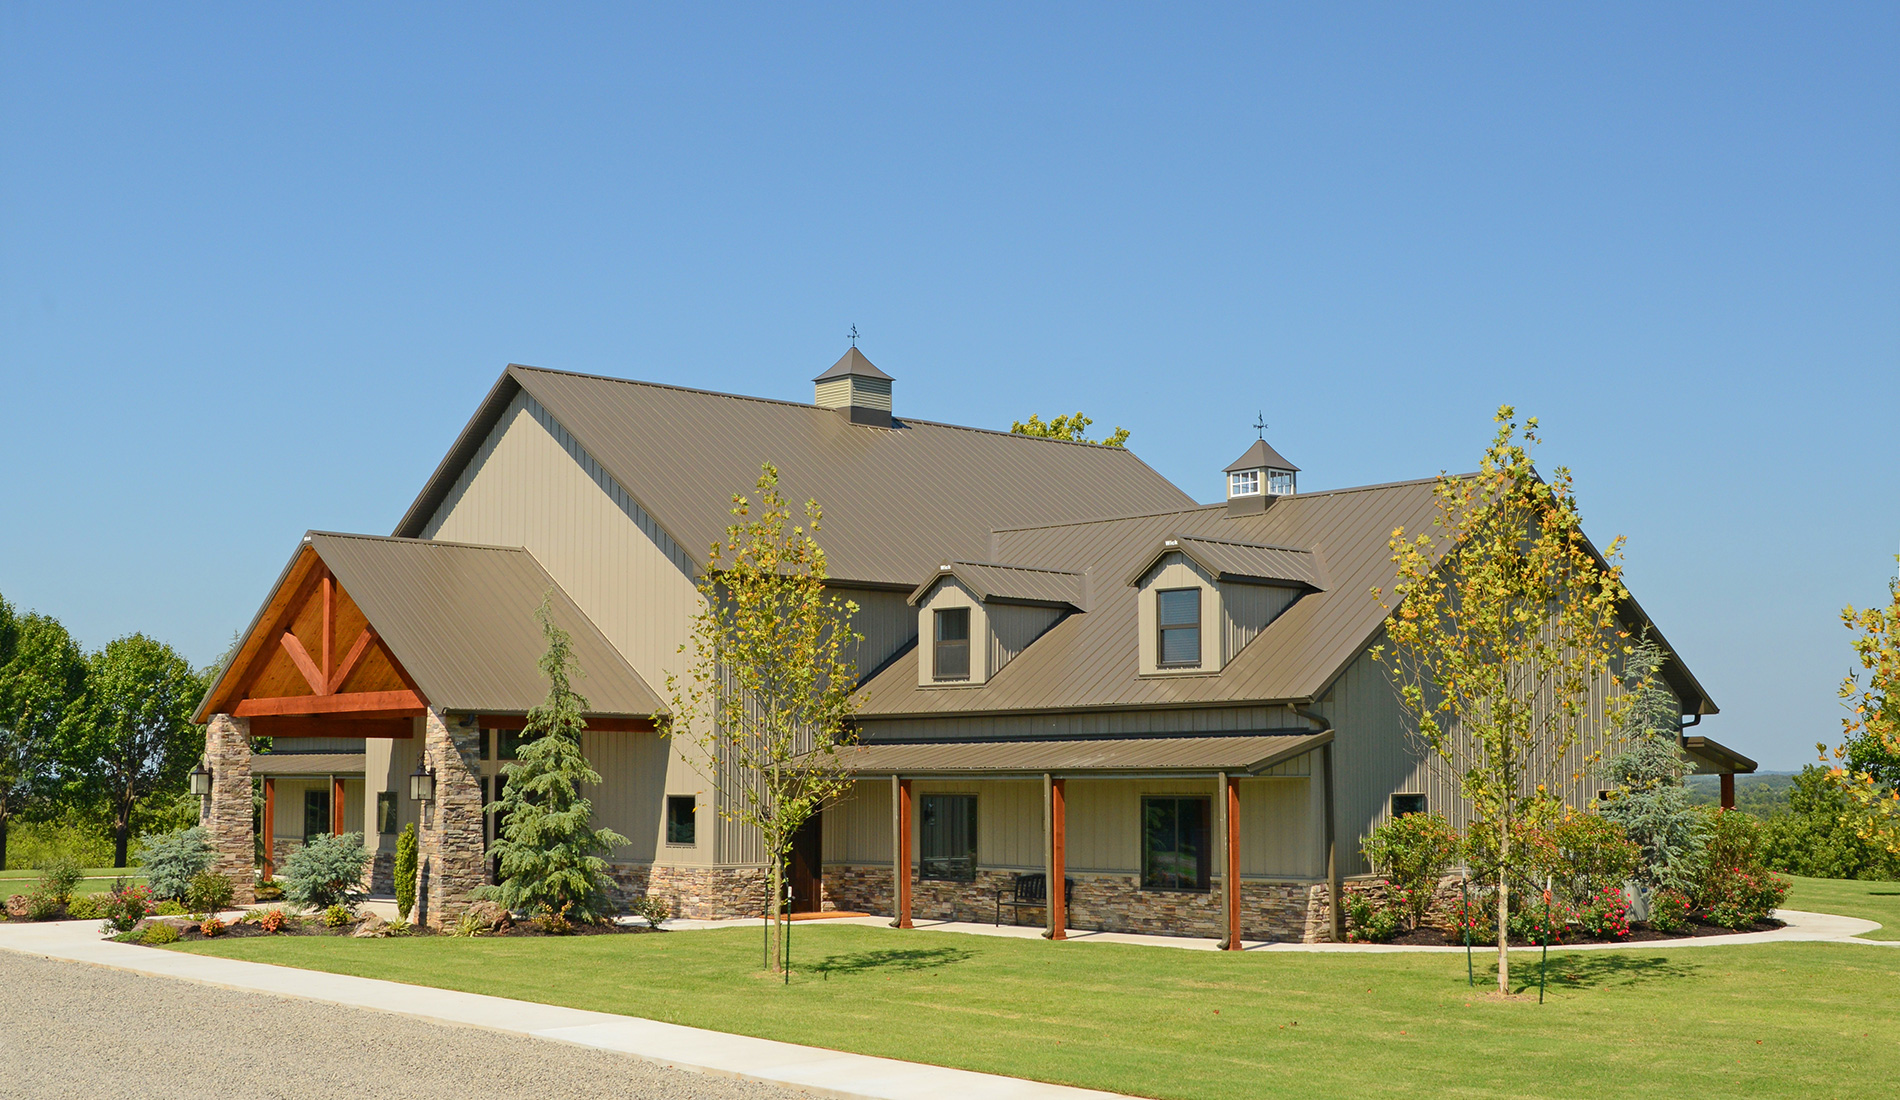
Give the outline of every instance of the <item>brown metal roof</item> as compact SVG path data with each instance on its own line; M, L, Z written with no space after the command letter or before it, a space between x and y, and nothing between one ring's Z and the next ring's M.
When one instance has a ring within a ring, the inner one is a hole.
M251 771L254 776L364 775L366 767L366 754L302 753L262 753L251 756Z
M1753 773L1757 768L1756 762L1704 736L1682 735L1681 745L1685 755L1698 765L1696 774Z
M459 711L523 713L545 700L547 684L536 664L546 648L535 612L546 597L555 623L571 634L575 661L585 675L574 686L587 698L589 714L647 716L662 709L658 697L526 549L481 546L441 541L311 532L308 541L433 706Z
M815 378L814 382L824 381L839 377L854 376L894 381L891 376L874 366L854 345L830 368Z
M890 429L854 425L833 409L511 365L396 530L398 536L417 536L515 393L524 390L551 413L693 559L703 565L708 547L725 533L731 493L751 491L764 461L777 463L787 500L818 499L826 514L821 540L834 579L909 588L946 558L988 560L991 529L1193 507L1192 499L1124 448L1113 448L939 424L898 416Z
M1225 468L1224 472L1232 472L1252 469L1267 468L1289 470L1297 472L1300 468L1291 463L1261 439L1256 441L1241 457Z
M1175 534L1165 538L1143 565L1129 574L1126 583L1135 586L1167 553L1180 552L1218 579L1226 581L1280 583L1294 584L1318 590L1323 588L1321 565L1312 551Z
M942 564L934 574L915 589L909 598L911 604L919 603L940 580L953 576L962 582L980 600L1070 607L1079 609L1083 607L1083 576L1079 573L988 563L950 561Z
M1258 773L1330 742L1333 734L1327 731L1184 737L863 744L839 751L839 759L856 774L865 774L1056 773L1060 774L1171 771Z

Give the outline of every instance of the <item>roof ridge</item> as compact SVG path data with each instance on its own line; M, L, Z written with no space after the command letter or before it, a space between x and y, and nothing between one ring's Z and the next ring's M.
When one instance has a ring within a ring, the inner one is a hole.
M1002 563L979 561L963 559L948 559L949 564L956 565L966 565L1020 571L1028 571L1069 576L1084 576L1081 571L1055 569L1044 567L1011 565Z
M1174 515L1183 515L1218 507L1225 508L1224 504L1198 505L1192 508L1173 509L1156 512L1119 514L1055 523L1023 525L1018 527L992 528L991 534L1001 534L1069 527L1075 527L1099 523L1119 522L1138 519L1157 518Z
M525 546L507 546L495 544L482 544L450 540L389 535L374 535L359 533L311 529L305 532L305 542L312 535L394 543L405 543L510 552L530 553Z
M1314 553L1312 549L1276 544L1243 542L1184 533L1178 533L1171 537L1180 540L1187 540L1252 549L1266 549L1302 553Z

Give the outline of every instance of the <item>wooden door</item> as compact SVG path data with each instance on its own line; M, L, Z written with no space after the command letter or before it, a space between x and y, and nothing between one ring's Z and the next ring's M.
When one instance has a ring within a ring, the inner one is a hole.
M789 882L792 894L790 911L794 913L819 911L822 891L822 815L813 815L800 829L794 837L789 864Z

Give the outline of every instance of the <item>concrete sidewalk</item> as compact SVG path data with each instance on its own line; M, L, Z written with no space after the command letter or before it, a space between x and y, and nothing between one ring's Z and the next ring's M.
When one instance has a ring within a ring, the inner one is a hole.
M623 1053L670 1067L769 1083L824 1096L870 1100L919 1100L954 1096L991 1097L1001 1100L1115 1100L1116 1094L796 1045L635 1018L371 979L196 955L111 942L100 937L98 921L0 924L0 949L247 991L266 993L387 1012L443 1023L476 1027Z

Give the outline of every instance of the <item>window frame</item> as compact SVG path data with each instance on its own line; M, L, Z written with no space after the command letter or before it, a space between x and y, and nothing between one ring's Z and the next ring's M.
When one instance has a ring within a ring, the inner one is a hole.
M1262 479L1260 469L1229 472L1230 478L1228 496L1233 497L1260 495L1262 491ZM1240 488L1243 483L1247 488Z
M921 880L972 883L976 880L978 860L978 795L965 793L928 793L919 796L918 856L919 876ZM967 823L967 838L947 837L944 821L945 804L953 801L962 803ZM965 855L930 855L933 823L939 825L936 836L940 843L946 838L968 843Z
M1213 860L1212 799L1205 794L1142 795L1140 805L1141 853L1140 890L1152 892L1187 893L1210 893L1212 888L1211 873ZM1178 861L1183 844L1182 806L1192 804L1194 817L1188 828L1197 832L1199 845L1195 852L1194 884L1181 886L1178 872L1168 873L1160 871L1155 864L1154 830L1151 822L1152 808L1163 803L1171 804L1173 843L1171 851Z
M971 646L972 620L971 609L966 606L933 609L932 680L938 682L966 682L973 679ZM943 659L947 640L953 651L960 649L962 656L962 674L946 673ZM963 637L959 639L944 639L944 622L961 615Z
M668 846L697 847L697 794L668 794L665 801L665 842ZM675 813L683 803L687 809L685 819L678 818ZM685 827L683 840L678 828L683 821Z
M1265 492L1269 495L1293 495L1296 491L1297 480L1295 471L1268 469L1265 481Z
M306 844L315 836L331 835L334 822L332 800L333 793L326 784L325 788L305 788L304 793L304 816L302 838ZM313 808L321 802L321 828L315 831L310 830Z
M1415 792L1394 792L1389 798L1389 815L1394 820L1409 814L1424 814L1428 812L1428 800L1426 794ZM1416 807L1400 810L1400 799L1408 800L1407 805ZM1408 801L1416 799L1415 803Z
M1158 589L1155 593L1155 614L1156 632L1155 668L1160 669L1194 669L1203 665L1203 631L1204 591L1199 585L1178 588ZM1163 613L1164 596L1184 592L1194 593L1195 616L1192 623L1165 623ZM1168 631L1189 631L1194 640L1194 655L1192 661L1167 661L1166 639Z

